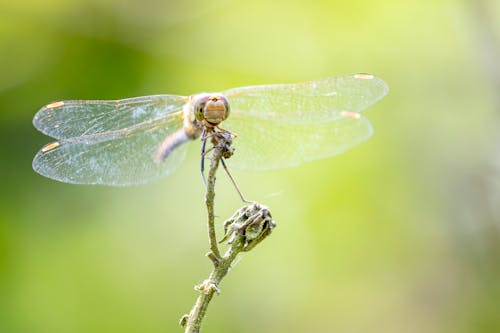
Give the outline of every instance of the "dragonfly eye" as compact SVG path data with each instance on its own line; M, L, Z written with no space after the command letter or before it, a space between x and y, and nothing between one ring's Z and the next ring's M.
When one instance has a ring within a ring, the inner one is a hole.
M221 96L223 97L222 99L225 106L226 112L225 110L225 115L224 119L225 121L228 117L230 112L230 106L229 102L225 96Z
M194 112L196 120L201 121L204 119L204 111L205 103L203 102L197 102L194 106Z

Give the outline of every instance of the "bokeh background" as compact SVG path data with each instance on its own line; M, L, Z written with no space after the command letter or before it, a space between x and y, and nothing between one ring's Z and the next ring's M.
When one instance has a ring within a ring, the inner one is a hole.
M198 172L198 143L192 143L188 157L178 172L151 185L121 188L66 185L42 177L31 171L31 158L48 139L31 127L31 119L40 106L58 99L110 99L164 93L189 94L255 84L296 82L356 72L368 72L384 78L391 88L388 96L365 113L376 129L372 139L341 156L305 164L296 168L260 173L233 172L246 195L270 206L278 226L272 236L241 260L222 284L222 294L211 303L203 332L454 332L500 332L500 2L494 0L274 1L46 0L2 1L0 6L0 333L181 332L177 320L191 308L197 295L192 286L206 278L211 265L204 255L207 249L203 188ZM242 205L226 177L220 176L217 191L218 224Z

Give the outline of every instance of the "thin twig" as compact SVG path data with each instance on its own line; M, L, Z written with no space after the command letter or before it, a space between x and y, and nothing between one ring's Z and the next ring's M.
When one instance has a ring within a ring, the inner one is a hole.
M205 201L207 209L208 217L208 230L210 250L211 252L207 255L212 261L215 267L217 266L221 256L218 247L214 223L214 206L215 190L216 172L218 168L220 161L222 157L222 153L221 149L214 149L212 156L207 182L207 188L206 192Z
M218 266L211 272L210 277L194 288L200 292L200 294L193 308L190 313L181 319L181 325L185 324L185 333L196 333L200 332L201 323L206 313L209 304L214 294L220 292L219 287L218 287L221 281L227 273L232 263L242 248L242 241L240 241L234 243L220 260Z
M208 306L215 293L220 293L219 285L228 272L239 253L249 251L270 234L275 224L267 207L256 203L240 208L233 216L224 222L225 235L222 241L228 240L229 247L221 258L215 231L214 222L215 174L222 158L229 158L232 153L231 143L232 139L217 131L213 136L212 142L214 149L211 158L212 159L207 182L206 204L208 213L208 227L210 251L207 256L213 261L214 268L208 278L199 285L195 287L200 293L191 311L181 318L180 324L185 327L185 333L199 333L202 321L205 316Z

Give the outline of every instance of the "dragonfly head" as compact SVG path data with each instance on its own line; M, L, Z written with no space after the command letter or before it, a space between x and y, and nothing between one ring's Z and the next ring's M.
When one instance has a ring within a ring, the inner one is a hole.
M215 126L222 122L229 116L230 108L228 99L222 94L218 93L204 93L193 96L193 104L195 118L200 121L205 121L209 125Z

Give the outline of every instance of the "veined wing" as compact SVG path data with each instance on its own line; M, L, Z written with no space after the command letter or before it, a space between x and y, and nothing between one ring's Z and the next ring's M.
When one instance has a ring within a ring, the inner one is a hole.
M61 101L48 104L39 110L33 120L34 126L43 133L57 139L65 139L128 128L141 123L153 123L160 120L181 109L186 102L186 97L173 95L155 95L117 100L79 100Z
M270 122L258 117L252 117L242 114L233 114L225 123L227 128L238 134L234 141L235 153L227 163L232 167L244 170L266 170L297 166L302 163L339 154L368 139L373 134L373 129L369 121L358 113L352 112L341 112L336 119L315 124L305 123Z
M359 112L381 99L387 94L388 88L385 82L381 79L369 74L355 74L295 84L286 84L264 85L236 88L224 92L231 104L231 118L236 114L242 114L275 122L294 124L315 124L342 118L341 112L345 110Z
M157 151L161 144L169 135L182 128L182 110L162 117L153 121L147 121L125 128L75 137L65 138L47 145L38 152L33 161L33 169L44 176L63 182L82 184L99 184L120 186L146 183L170 173L182 161L185 151L183 146L177 148L163 161L158 160Z

